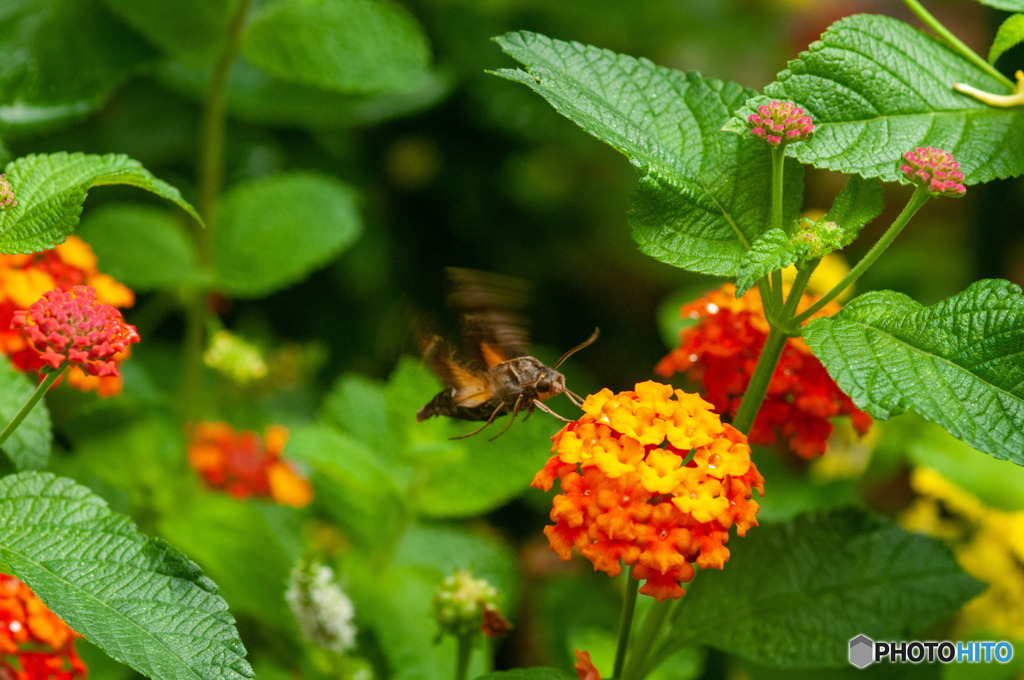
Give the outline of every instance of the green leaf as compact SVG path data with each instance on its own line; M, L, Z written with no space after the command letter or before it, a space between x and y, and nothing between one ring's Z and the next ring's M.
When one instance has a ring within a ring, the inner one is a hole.
M755 240L769 220L771 175L769 146L752 137L744 138L719 131L737 108L755 92L737 85L657 66L651 62L576 43L567 43L525 31L495 38L505 52L526 66L527 70L499 70L498 75L526 85L542 96L558 111L588 132L626 155L641 175L640 184L631 199L630 225L641 251L669 264L707 274L730 276L736 274L744 248ZM784 175L786 183L784 219L795 223L802 193L802 168L789 160Z
M266 512L283 512L295 515L293 508L267 507L257 501L247 502L212 492L182 505L160 521L160 532L203 564L203 569L221 585L219 593L235 613L244 612L272 625L278 625L290 615L283 597L283 591L293 563L299 557L289 555L283 548L281 540L265 517ZM296 521L294 530L297 534L301 530Z
M200 218L190 204L183 199L177 189L153 176L138 162L123 155L111 154L102 156L60 152L47 155L31 155L20 158L7 165L5 174L15 193L19 205L0 211L0 253L29 253L49 249L64 241L77 225L88 191L95 186L122 184L138 187L174 202L200 222Z
M148 39L154 45L179 58L198 63L208 63L217 57L226 47L226 38L234 0L180 0L170 3L160 0L105 0L109 7Z
M223 291L236 297L259 297L299 281L312 271L331 261L358 238L362 228L357 206L357 194L350 186L328 176L309 172L295 172L256 179L236 186L227 193L221 208L219 225L212 238L212 257L218 285Z
M289 439L287 451L289 458L310 464L316 473L310 476L315 489L314 504L333 517L338 526L354 544L371 548L389 544L401 527L407 502L392 478L392 470L382 465L375 451L349 436L323 425L299 427Z
M678 634L671 647L695 643L705 644L768 666L792 669L848 666L846 641L861 633L876 639L913 639L912 634L954 613L965 602L985 587L962 571L950 551L940 541L916 534L853 508L801 516L792 522L755 528L747 537L730 542L731 556L723 571L705 570L698 574L676 612Z
M177 220L165 210L147 205L118 204L99 207L84 218L76 233L93 248L97 256L100 270L139 292L171 288L200 281L194 245Z
M936 39L894 18L857 14L836 23L782 72L764 91L773 98L792 100L803 106L815 123L815 135L805 143L786 148L801 161L823 168L895 182L901 178L897 162L903 153L919 146L937 147L954 154L969 185L1024 174L1024 108L995 108L953 90L954 83L964 83L990 93L1007 93L1005 85Z
M736 298L742 296L764 276L771 272L783 269L794 263L801 256L800 249L791 242L789 236L781 229L771 229L760 236L753 244L750 250L745 253L741 261L736 281Z
M520 586L516 552L496 536L485 532L474 532L466 528L437 523L414 523L404 532L395 549L392 562L396 566L405 565L427 567L436 570L439 580L459 569L472 569L474 577L486 579L499 590L502 611L509 613L516 609Z
M576 676L559 669L548 667L530 667L526 668L519 668L503 671L496 671L482 675L476 680L574 680Z
M131 73L155 57L155 53L146 43L108 11L99 0L6 0L0 4L0 128L32 127L82 116L99 107L108 94Z
M909 414L886 424L882 439L888 441L894 439L908 460L918 466L932 468L964 490L977 498L987 506L1008 512L1024 511L1024 495L1019 492L1024 488L1024 467L1010 465L994 458L978 456L976 450L961 441L954 438L942 428L913 415ZM902 442L897 439L904 432L897 432L895 438L890 432L891 426L908 420L907 433Z
M3 445L3 450L17 470L38 469L45 467L49 458L52 438L50 416L44 400L41 400ZM0 421L4 426L11 421L34 393L37 386L30 377L18 372L5 358L0 361Z
M416 469L415 486L410 493L416 511L424 517L456 517L477 515L497 508L529 488L531 480L550 455L550 438L562 424L541 412L525 421L520 414L509 429L494 441L490 441L508 422L508 416L501 417L480 434L465 439L451 440L453 436L462 435L479 427L482 423L439 417L420 423L415 422L414 413L443 387L421 361L408 359L401 361L393 373L387 389L388 410L392 420L409 423L404 456ZM549 402L549 406L557 411L564 410L557 404ZM573 408L566 399L565 408Z
M972 446L995 457L1024 465L1024 326L1024 300L1020 287L1003 280L982 280L954 296L926 308L903 294L881 290L858 296L833 317L813 320L804 329L804 339L831 375L858 406L881 420L909 409L938 424Z
M1024 0L976 0L981 4L1007 11L1024 12Z
M843 230L843 244L847 245L855 240L861 229L881 214L884 207L881 182L876 179L866 179L855 175L848 178L846 185L834 201L824 220L837 223Z
M144 537L127 518L111 512L102 499L72 481L46 473L26 472L0 478L0 513L5 519L0 528L0 554L5 568L26 583L51 610L111 656L155 680L193 678L199 680L250 678L254 676L245 658L245 650L224 600L215 594L216 586L186 557L161 541Z
M1014 14L1005 20L1000 26L989 52L988 59L990 63L994 64L1004 52L1017 45L1024 42L1024 14Z
M314 129L329 129L364 126L411 114L430 107L447 95L451 88L451 82L437 73L427 72L406 90L373 94L345 94L273 78L255 67L242 56L235 60L229 73L225 96L227 112L234 118L253 124L282 127L295 126ZM210 75L210 69L192 68L176 62L162 64L159 75L170 87L198 101L203 100Z
M242 37L242 53L255 65L273 76L336 91L367 93L408 89L424 76L430 59L429 45L422 29L406 11L397 5L381 0L327 0L320 2L308 2L304 0L285 0L263 7L249 24Z

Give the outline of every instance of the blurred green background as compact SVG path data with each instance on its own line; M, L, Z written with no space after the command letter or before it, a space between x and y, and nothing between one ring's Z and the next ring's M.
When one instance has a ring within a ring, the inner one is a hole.
M790 0L408 0L398 3L413 15L430 39L432 77L406 94L363 98L292 85L274 89L240 65L228 97L225 186L287 170L315 170L341 179L359 190L363 236L337 260L283 291L256 300L216 300L223 325L269 349L299 342L297 381L272 396L223 394L216 416L253 429L275 420L292 426L314 420L331 385L344 373L386 379L403 355L416 353L409 321L423 314L455 333L456 323L444 306L444 266L468 267L521 277L533 284L532 333L538 356L550 361L600 327L601 339L563 366L570 388L581 395L605 386L618 391L653 376L653 367L674 342L670 328L679 303L718 282L668 267L636 252L625 216L636 177L627 160L562 118L534 93L486 72L514 65L489 38L516 29L598 46L760 89L834 21L855 12L883 13L917 24L899 0L804 1ZM269 572L285 574L301 539L317 543L316 528L275 506L247 506L211 497L179 514L177 490L161 475L183 467L181 433L165 423L132 424L132 406L151 407L175 380L173 361L184 331L173 292L142 293L128 316L146 339L136 352L137 373L128 362L124 412L79 395L54 394L50 405L58 422L58 445L91 462L59 461L57 468L84 481L147 530L170 535L209 570L232 569L202 554L213 540L224 560L261 560ZM0 7L0 43L4 41L3 20L34 12L100 21L117 28L120 42L110 45L113 77L75 118L28 125L0 101L0 154L5 162L25 154L61 151L128 154L195 202L204 69L201 58L175 60L139 35L110 9L122 0L21 0ZM893 288L927 305L963 289L974 279L999 276L1024 285L1024 181L1017 179L975 186L959 201L931 201L857 288ZM568 632L606 648L612 631L585 628L597 619L615 625L617 594L611 581L579 572L542 591L532 577L557 570L539 534L550 498L536 492L472 524L472 532L490 537L494 527L521 551L501 558L522 571L523 599L536 608L522 624L543 626L533 639L522 635L501 650L498 665L542 663L566 651ZM264 678L280 678L294 642L276 638L277 629L246 617L283 606L255 575L253 581L222 584ZM983 56L1005 13L965 0L927 2L941 21ZM779 486L776 520L809 505L836 505L855 495L848 487L817 486L806 494L829 499L804 500L807 480L775 461L765 461ZM845 254L855 260L891 222L911 192L907 187L886 187L887 210ZM805 209L827 209L846 178L808 168ZM136 190L104 189L90 193L84 217L106 203L147 201ZM1024 49L1016 47L998 62L1007 75L1024 62ZM124 466L96 475L110 449L124 452ZM233 525L255 526L252 543L232 546ZM688 649L678 675L689 678L702 660ZM711 652L708 676L725 676L723 654ZM896 473L895 485L874 490L882 504L907 482ZM345 421L344 401L325 407L327 420ZM56 69L72 80L79 65L64 58ZM422 403L432 396L429 387L402 399ZM283 544L253 556L268 535ZM556 424L531 422L524 439ZM429 528L403 540L429 543ZM70 39L58 47L72 54L76 46ZM568 412L568 403L556 399L555 411ZM798 677L761 671L757 677ZM545 454L542 434L536 467ZM427 592L422 580L406 584Z

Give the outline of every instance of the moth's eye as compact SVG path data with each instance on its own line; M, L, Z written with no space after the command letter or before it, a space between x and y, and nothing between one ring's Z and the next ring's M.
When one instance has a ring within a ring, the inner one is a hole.
M537 389L541 392L545 392L550 391L551 387L551 382L549 379L545 378L538 382Z

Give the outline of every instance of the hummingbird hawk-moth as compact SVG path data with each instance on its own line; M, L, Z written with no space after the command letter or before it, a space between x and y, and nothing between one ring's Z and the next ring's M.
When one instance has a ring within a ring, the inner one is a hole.
M524 310L528 296L526 284L518 279L467 269L447 268L452 287L446 302L459 314L466 349L464 357L457 354L453 347L437 334L420 334L422 357L447 386L416 413L418 423L436 415L471 421L486 421L478 429L453 439L463 438L479 433L501 415L512 413L508 423L492 440L507 430L519 412L526 411L528 417L536 408L569 423L542 402L563 393L578 407L582 403L579 397L565 387L565 378L557 369L569 356L594 342L598 335L598 329L584 342L565 353L551 368L529 354Z

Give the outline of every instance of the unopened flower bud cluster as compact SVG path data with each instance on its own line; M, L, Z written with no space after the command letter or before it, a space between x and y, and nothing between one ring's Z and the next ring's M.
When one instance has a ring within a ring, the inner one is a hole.
M454 574L447 576L438 590L433 603L435 617L442 632L458 636L467 636L480 631L489 618L500 617L498 610L499 594L496 588L485 579L475 579L470 570L457 570Z
M6 174L0 174L0 210L10 207L14 207L18 205L12 186L6 179Z
M955 161L952 155L942 150L930 147L919 147L903 154L903 162L900 166L900 170L909 181L927 188L932 194L959 197L965 194L966 188L963 183L964 175L960 170L959 163Z

